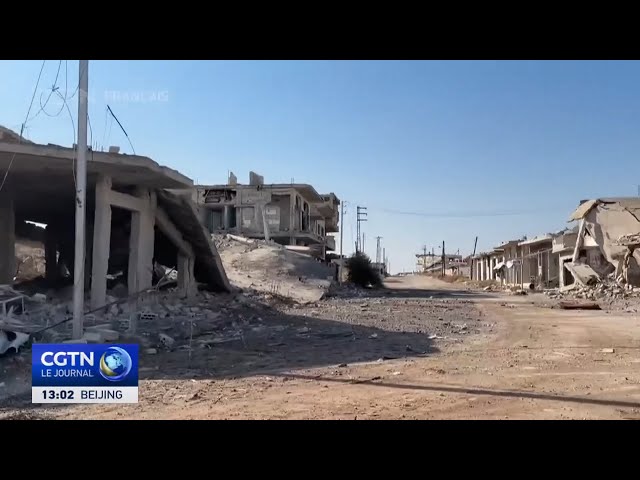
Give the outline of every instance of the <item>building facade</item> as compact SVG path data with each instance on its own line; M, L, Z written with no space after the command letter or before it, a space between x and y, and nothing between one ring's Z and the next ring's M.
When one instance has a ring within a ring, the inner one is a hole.
M197 202L199 206L202 221L210 233L232 233L251 238L271 240L280 244L290 246L323 259L328 251L334 251L336 247L335 238L330 234L339 232L339 211L340 201L334 193L320 194L310 184L265 184L262 176L250 171L250 181L248 185L238 184L235 176L231 174L227 185L197 186Z

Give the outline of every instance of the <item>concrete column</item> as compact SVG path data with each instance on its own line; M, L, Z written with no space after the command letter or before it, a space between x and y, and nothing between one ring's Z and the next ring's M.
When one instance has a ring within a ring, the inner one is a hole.
M54 282L58 279L59 273L57 257L57 237L52 225L48 223L45 233L45 277L48 282Z
M229 206L224 206L223 213L223 225L226 232L230 229L230 215L231 207Z
M13 200L7 197L6 199L0 199L0 284L12 284L16 272L15 251L15 216Z
M295 193L290 193L290 211L289 228L291 233L289 245L296 245L295 238L293 232L295 231L296 221L295 201L296 197Z
M178 257L178 288L182 294L188 297L192 297L197 291L194 273L194 258L179 252Z
M152 283L154 244L155 237L154 232L155 221L156 199L155 192L150 193L146 190L138 190L137 197L143 200L140 211L132 211L131 216L130 248L128 270L128 288L129 294L134 294L151 287Z
M108 177L102 177L96 182L95 203L95 213L93 230L91 282L91 305L92 309L98 308L106 303L107 276L110 250L111 222L111 206L109 202L109 193L111 189L111 179Z

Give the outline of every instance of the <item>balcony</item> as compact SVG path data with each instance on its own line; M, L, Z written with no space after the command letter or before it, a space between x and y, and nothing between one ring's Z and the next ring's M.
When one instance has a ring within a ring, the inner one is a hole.
M326 235L325 240L326 249L331 251L335 251L336 249L336 244L335 237L333 236L327 236Z

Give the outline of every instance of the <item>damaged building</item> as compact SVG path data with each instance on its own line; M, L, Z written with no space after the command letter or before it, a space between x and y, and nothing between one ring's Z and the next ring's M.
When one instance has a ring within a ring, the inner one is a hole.
M258 239L271 240L292 249L315 256L324 260L327 253L336 249L334 234L338 232L340 201L334 193L320 194L310 184L265 184L262 176L250 171L249 184L239 184L235 175L231 172L228 184L224 185L197 186L197 200L201 213L201 220L211 233L230 233Z
M528 288L549 288L558 286L559 276L559 264L558 255L553 250L553 245L555 234L543 234L530 239L524 238L508 241L496 247L489 252L480 253L473 258L473 279L479 281L495 281L508 286L520 286Z
M105 303L109 281L122 284L131 295L151 287L158 270L154 265L163 265L176 270L179 290L186 296L190 296L201 282L213 290L227 291L231 288L220 259L208 233L200 221L197 207L192 199L194 188L192 180L174 170L161 166L147 157L114 153L118 148L105 152L88 151L87 159L85 288L89 294L88 301L90 308L98 308ZM34 222L45 229L36 235L43 241L46 267L43 283L48 288L73 284L75 237L75 165L76 149L53 145L34 144L3 128L0 144L0 172L8 172L0 194L0 284L12 285L16 276L16 233L34 231L24 227L26 222Z
M640 234L640 198L634 197L583 200L569 218L569 222L579 222L573 252L570 258L563 256L563 286L569 286L575 283L590 284L611 275L617 280L633 286L640 286L640 269L638 265L640 258L638 234Z

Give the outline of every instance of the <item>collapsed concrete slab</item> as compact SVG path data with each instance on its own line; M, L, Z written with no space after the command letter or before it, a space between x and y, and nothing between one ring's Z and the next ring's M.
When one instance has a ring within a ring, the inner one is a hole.
M230 291L231 287L219 254L211 239L210 235L200 220L196 205L192 202L189 191L181 193L164 190L158 192L158 204L167 214L169 218L180 230L185 240L191 245L196 261L194 265L194 277L204 283L212 285L223 291ZM184 259L182 267L184 268ZM180 280L180 271L178 276Z
M186 295L197 289L197 281L209 284L212 290L227 291L231 289L221 262L214 247L199 221L195 206L189 195L176 195L166 189L189 192L195 189L191 179L146 157L108 152L89 151L87 161L85 286L90 289L90 307L98 308L105 304L109 279L118 274L130 296L153 286L155 262L175 267L178 272L178 284ZM0 176L6 174L6 181L0 193L0 284L12 284L15 276L15 259L16 227L28 221L46 225L44 248L47 262L45 280L54 285L64 276L74 275L75 187L75 148L8 141L11 136L4 135L0 140Z

